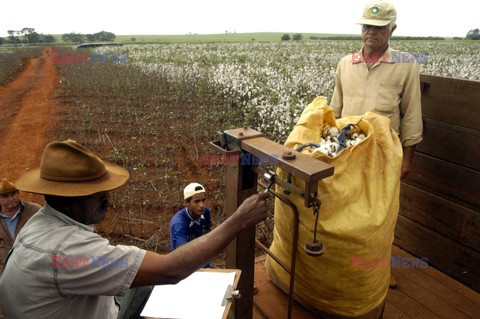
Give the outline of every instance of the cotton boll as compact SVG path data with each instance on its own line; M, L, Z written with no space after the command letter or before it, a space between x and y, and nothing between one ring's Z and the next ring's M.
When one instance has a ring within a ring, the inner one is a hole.
M337 153L340 146L339 144L334 142L335 143L331 143L330 146L330 151L335 154Z
M337 128L335 127L331 127L328 131L329 135L333 137L337 137L339 134L339 132Z
M317 150L328 156L329 151L327 146L326 144L318 148L315 148L315 151L317 151Z

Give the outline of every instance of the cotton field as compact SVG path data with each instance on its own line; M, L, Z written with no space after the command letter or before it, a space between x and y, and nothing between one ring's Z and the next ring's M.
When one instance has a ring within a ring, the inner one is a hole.
M160 75L172 81L195 84L204 83L212 86L230 102L230 106L241 107L246 123L280 141L284 141L303 109L315 96L322 95L330 99L333 93L335 69L338 62L344 55L361 48L361 41L313 41L311 42L239 43L128 45L113 50L128 52L129 63L141 69L143 73ZM477 54L480 50L480 41L391 41L391 48L405 52L427 54L428 62L419 64L422 73L475 80L480 81L480 58ZM111 53L113 48L103 48Z

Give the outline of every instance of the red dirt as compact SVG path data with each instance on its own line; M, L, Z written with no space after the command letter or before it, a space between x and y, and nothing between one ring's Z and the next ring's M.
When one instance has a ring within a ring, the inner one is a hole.
M0 121L0 154L2 154L0 164L0 176L14 181L28 169L39 166L43 148L50 142L49 137L51 130L56 119L54 109L54 92L58 82L55 68L51 60L51 48L45 48L40 57L29 59L25 67L12 82L5 86L0 88L0 107L2 114ZM22 194L23 199L32 200L36 202L43 202L43 198L37 195Z

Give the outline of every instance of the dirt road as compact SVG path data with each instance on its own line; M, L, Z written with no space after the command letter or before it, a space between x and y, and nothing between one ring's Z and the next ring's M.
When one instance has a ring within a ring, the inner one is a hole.
M51 48L46 48L40 57L30 59L21 73L8 85L0 88L0 159L0 176L14 181L24 172L28 169L39 165L43 149L50 141L49 136L55 120L54 103L54 93L58 81L55 67L51 61ZM39 197L35 196L34 201L42 201ZM32 200L31 195L21 197Z

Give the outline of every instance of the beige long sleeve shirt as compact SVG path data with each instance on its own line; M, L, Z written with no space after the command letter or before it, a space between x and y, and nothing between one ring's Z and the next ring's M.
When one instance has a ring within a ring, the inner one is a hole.
M422 123L420 83L418 63L408 54L403 54L388 48L384 54L373 66L370 71L362 57L361 51L349 55L343 58L337 66L336 77L336 84L331 103L336 118L355 115L361 115L369 111L388 117L391 121L391 127L397 132L404 147L413 146L421 141L423 128Z

